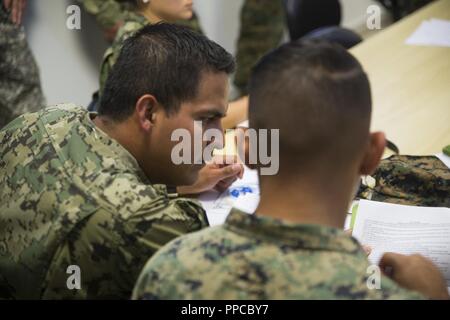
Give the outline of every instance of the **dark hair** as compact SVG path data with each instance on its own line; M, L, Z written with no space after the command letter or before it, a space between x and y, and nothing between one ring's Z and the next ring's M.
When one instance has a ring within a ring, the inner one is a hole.
M217 44L204 36L186 27L165 23L159 23L146 26L126 40L119 56L106 81L99 109L99 114L107 116L115 120L124 120L132 114L137 101L143 94L152 94L165 109L168 114L178 111L181 103L193 100L197 95L202 71L233 73L235 66L234 59L227 51Z
M337 163L341 159L346 161L366 142L369 134L371 111L371 97L369 81L359 62L346 50L339 45L316 40L300 40L282 46L264 57L254 69L250 85L250 108L249 112L250 126L256 129L280 129L280 165L284 160L298 164L309 161L317 161L320 157L329 158L330 163Z

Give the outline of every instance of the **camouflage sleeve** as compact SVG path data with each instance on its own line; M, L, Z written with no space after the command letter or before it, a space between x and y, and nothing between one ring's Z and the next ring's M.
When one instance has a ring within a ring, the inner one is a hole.
M369 294L368 299L396 300L424 300L425 298L423 295L417 292L404 289L390 279L382 275L381 280L381 289L377 289L369 290Z
M125 4L120 2L116 0L76 0L82 4L85 10L89 13L95 16L97 21L101 26L103 28L108 28L114 26L117 22L125 20L123 19L125 12L129 9Z
M81 227L74 231L67 241L59 247L47 276L47 283L44 287L48 288L42 297L46 299L94 299L98 297L114 299L129 299L134 285L141 270L147 260L161 247L168 242L181 235L202 229L208 225L205 213L201 206L195 201L179 198L167 202L159 197L126 219L120 215L101 209L90 217ZM80 268L81 290L68 290L66 283L69 276L66 272L68 265L76 265Z
M103 91L107 78L118 58L122 47L124 42L132 35L138 30L144 26L143 19L136 15L134 16L130 16L133 20L128 21L125 25L120 28L114 41L110 47L106 51L103 57L102 64L101 64L99 80L100 96L102 96Z
M106 51L103 57L103 58L100 69L99 78L99 96L101 97L103 94L104 87L107 79L118 57L120 51L121 50L112 46L106 50Z
M448 156L450 156L450 145L446 146L443 150L443 153Z
M34 57L28 45L24 29L23 27L19 27L10 20L9 14L0 3L0 129L15 118L24 113L36 111L45 106L45 101L42 90L39 74L39 70Z
M256 62L269 51L275 48L281 43L285 28L285 14L282 0L246 0L243 6L241 14L241 29L239 39L237 45L237 71L235 76L234 83L241 92L241 96L247 94L247 86L251 71Z

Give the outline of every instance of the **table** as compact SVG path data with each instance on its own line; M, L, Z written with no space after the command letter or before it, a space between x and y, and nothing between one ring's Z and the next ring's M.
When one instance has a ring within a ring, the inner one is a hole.
M435 18L450 20L450 0L440 0L432 3L377 34L350 50L359 60L368 74L371 82L374 106L373 111L372 130L380 130L386 132L387 138L398 146L402 154L419 155L429 155L441 152L444 146L450 144L450 48L438 47L414 46L406 45L405 41L419 26L424 19Z

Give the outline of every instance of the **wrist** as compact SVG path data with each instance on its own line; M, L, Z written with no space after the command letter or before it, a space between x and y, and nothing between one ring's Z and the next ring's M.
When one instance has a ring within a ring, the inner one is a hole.
M176 191L180 196L184 196L185 197L194 195L198 193L195 189L190 186L178 186L177 188L176 186Z

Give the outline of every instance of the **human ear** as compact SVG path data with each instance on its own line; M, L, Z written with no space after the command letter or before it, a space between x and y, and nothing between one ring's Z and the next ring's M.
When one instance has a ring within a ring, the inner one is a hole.
M386 142L385 133L381 132L370 133L369 143L366 149L364 157L360 169L360 175L371 175L375 171L379 164L382 156L384 152L386 146Z
M147 94L140 97L136 103L135 110L136 115L139 123L139 127L147 131L151 129L155 125L156 121L156 112L160 109L156 98L152 95Z

